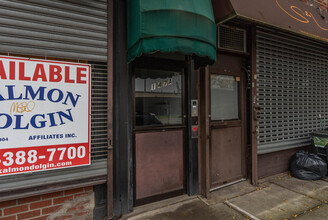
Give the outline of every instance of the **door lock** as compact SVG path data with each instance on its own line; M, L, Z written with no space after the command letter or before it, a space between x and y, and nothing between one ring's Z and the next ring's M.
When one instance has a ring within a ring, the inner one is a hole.
M261 118L261 108L258 106L254 106L254 115L253 113L254 120L260 120Z

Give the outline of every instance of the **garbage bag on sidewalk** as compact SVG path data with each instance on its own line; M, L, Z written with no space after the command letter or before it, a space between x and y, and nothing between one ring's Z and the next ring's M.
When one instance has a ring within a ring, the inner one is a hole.
M297 178L305 180L317 180L322 178L326 176L327 172L327 164L322 158L317 155L303 151L298 152L292 156L290 163L290 167L291 175Z

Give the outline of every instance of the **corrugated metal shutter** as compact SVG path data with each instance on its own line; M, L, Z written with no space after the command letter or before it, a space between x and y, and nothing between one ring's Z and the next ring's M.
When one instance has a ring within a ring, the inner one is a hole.
M107 67L107 0L101 0L23 0L0 0L0 54L19 56L20 55L50 59L55 58L62 60L77 60L91 64L92 71L91 126L91 166L77 167L68 169L9 176L0 176L0 201L30 196L55 190L57 191L85 185L100 184L106 182L107 168L107 151L108 147L107 132L107 80L108 76ZM42 185L55 184L51 188ZM64 182L68 184L58 184Z
M12 54L16 53L25 55L64 58L86 61L92 65L92 118L91 135L92 153L91 157L93 161L106 159L107 151L107 62L107 21L107 0L101 0L82 1L68 0L27 0L23 1L15 0L2 0L0 3L0 52L5 53Z
M91 157L92 161L98 161L107 159L108 140L108 131L107 118L108 114L107 107L107 74L107 63L93 63L91 69L92 67L92 87L91 110L92 117L91 122Z
M257 33L257 90L258 104L261 109L261 117L258 123L259 132L258 135L258 153L266 153L310 144L310 133L321 128L319 118L319 113L323 117L325 125L328 121L328 50L327 45L322 44L299 37L278 32L272 32L264 28L258 28Z
M63 58L77 59L106 62L107 60L107 7L106 0L92 0L88 1L66 0L0 0L0 51L7 53L17 53L21 54Z

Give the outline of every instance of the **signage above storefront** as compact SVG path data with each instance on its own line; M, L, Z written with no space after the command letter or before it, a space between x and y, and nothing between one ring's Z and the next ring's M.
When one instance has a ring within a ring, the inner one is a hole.
M91 68L89 64L71 63L43 60L35 60L23 58L0 57L0 176L4 175L78 166L90 164L90 80Z
M213 5L216 23L220 23L225 20L233 17L237 17L257 22L298 33L304 35L321 40L328 41L328 13L323 11L319 7L311 6L303 2L294 0L268 0L264 1L260 0L250 0L246 1L242 0L213 0Z

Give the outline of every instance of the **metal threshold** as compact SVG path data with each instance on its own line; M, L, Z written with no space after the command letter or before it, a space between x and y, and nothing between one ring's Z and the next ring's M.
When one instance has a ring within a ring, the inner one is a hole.
M242 178L242 179L229 183L225 184L221 186L220 186L210 189L210 193L211 192L227 187L241 182L246 181L246 178Z

